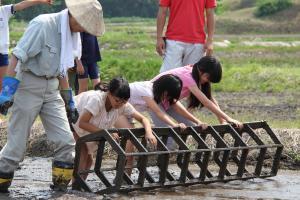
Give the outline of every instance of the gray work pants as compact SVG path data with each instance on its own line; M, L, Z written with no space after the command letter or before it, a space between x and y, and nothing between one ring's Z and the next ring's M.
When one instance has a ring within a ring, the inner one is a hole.
M44 77L39 77L34 75L30 72L23 72L21 75L21 82L17 91L14 97L14 103L12 109L12 114L9 121L8 128L8 136L6 145L3 148L0 153L0 171L4 173L14 172L18 166L18 165L24 158L27 142L31 127L39 114L43 125L48 139L55 143L55 160L72 163L74 158L74 150L75 142L67 120L65 106L58 89L59 85L59 82L57 78L47 79Z

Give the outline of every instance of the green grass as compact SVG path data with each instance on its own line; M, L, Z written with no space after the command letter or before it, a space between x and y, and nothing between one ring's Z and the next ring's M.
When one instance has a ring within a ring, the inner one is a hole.
M213 84L214 91L223 92L267 92L278 93L287 92L300 94L300 53L300 47L268 47L254 46L250 47L242 44L243 41L278 41L289 42L300 41L300 35L265 35L259 36L251 34L252 35L221 35L217 36L215 41L221 41L228 39L231 43L228 48L218 47L215 46L215 54L221 61L223 68L223 78L220 84ZM106 19L106 32L104 36L99 38L103 61L99 63L101 70L101 79L107 81L113 77L121 75L125 77L131 82L135 81L148 80L158 74L162 60L156 53L155 48L155 19L127 18L118 18L114 19ZM270 120L271 127L283 127L288 128L299 127L300 119L280 121L273 118L264 117L265 120ZM11 39L13 46L19 40L24 30L25 26L24 22L19 23L14 21L11 24ZM238 113L231 116L244 121L263 120L255 116L242 113ZM204 121L211 123L218 123L213 115L206 115L200 118Z
M300 88L296 86L300 84L300 79L299 55L300 47L249 47L241 45L241 41L248 40L247 38L242 38L237 37L229 39L232 42L229 48L223 48L215 47L216 54L221 61L224 68L224 75L221 84L216 84L216 90L230 92L250 91L271 92L294 91L300 92ZM133 27L121 27L110 24L107 28L107 33L100 39L103 49L102 53L104 59L100 64L104 79L108 79L117 75L124 75L129 81L148 80L158 73L162 61L155 51L155 37L154 28L150 25L133 24ZM300 40L297 36L292 36L292 39L287 37L282 37L288 42ZM272 35L267 38L263 38L262 41L272 41ZM281 41L276 37L274 41Z
M146 23L153 24L155 23L153 19L152 18L148 18L134 17L115 17L113 18L106 18L105 21L106 25L108 23L129 23L127 22L134 23Z
M272 85L272 77L277 79L279 74L282 74L283 81L274 91L281 92L285 87L295 88L292 82L299 82L295 74L299 73L298 66L298 54L300 47L292 47L288 48L276 47L247 47L240 44L242 39L238 38L231 39L232 45L228 48L215 48L216 54L221 60L224 67L224 77L223 82L226 87L218 86L218 90L223 91L242 91L246 89L251 90L258 90L263 92L270 91L269 85ZM102 44L103 49L102 53L104 58L101 64L103 73L105 79L116 75L123 74L131 81L150 79L157 73L161 64L161 58L155 53L155 27L149 24L143 25L134 23L131 27L126 26L122 27L109 24L107 28L107 33L100 39ZM260 79L262 83L267 80L269 81L263 84L259 87L250 87L251 83L259 81L256 79ZM298 39L296 36L292 39L284 37L285 41L294 41ZM243 78L246 76L249 83L245 86ZM261 41L272 41L272 37L265 38ZM228 82L225 77L230 77L236 75ZM247 77L251 71L256 76ZM234 85L227 87L227 83L234 82ZM265 53L271 53L270 57L265 57ZM285 68L296 68L298 69L285 70ZM281 41L278 37L273 41ZM271 75L267 75L268 71L272 71ZM256 75L261 73L261 77ZM288 55L282 56L283 53Z
M224 69L225 72L221 84L217 84L214 88L218 91L231 92L256 91L265 92L300 92L300 87L299 89L300 81L300 68L291 68L267 67L260 66L255 63L251 65L251 64L243 66L233 66L229 68Z
M261 47L257 46L249 47L241 44L242 41L253 41L254 36L244 37L238 36L228 38L232 44L227 48L215 47L215 54L220 60L223 66L223 78L221 83L214 86L217 91L234 92L248 91L265 92L275 92L292 91L300 92L300 68L299 57L300 47ZM114 18L112 19L107 19L106 33L103 37L99 38L101 44L103 61L99 63L101 70L101 79L108 80L115 76L121 75L126 77L130 82L150 79L158 73L162 60L156 53L155 48L155 19L127 18ZM21 36L25 26L24 22L19 23L12 20L11 27L11 40L14 44ZM296 35L277 37L270 36L261 37L258 41L283 41L287 42L300 41L300 37ZM218 37L217 41L221 41L227 37ZM130 20L133 20L132 24Z

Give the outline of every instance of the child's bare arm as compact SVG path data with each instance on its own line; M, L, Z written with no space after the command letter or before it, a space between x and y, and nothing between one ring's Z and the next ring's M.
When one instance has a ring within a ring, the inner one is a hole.
M176 103L172 105L172 106L176 113L180 114L180 115L189 120L193 122L198 125L202 125L206 123L204 123L198 119L192 114L178 101Z
M21 2L14 5L14 11L20 11L33 6L41 4L46 4L51 5L53 4L53 0L25 0Z
M217 100L212 97L211 100L216 106L220 108L220 107L217 101L215 101ZM219 122L222 124L223 124L227 123L225 119L218 117Z
M178 124L172 121L168 115L164 112L162 112L162 111L157 104L153 99L154 98L146 97L142 97L143 99L146 103L150 110L156 114L158 118L166 123L172 127L177 127L178 125Z
M138 121L143 124L143 126L145 129L145 137L152 145L156 146L157 144L157 140L153 134L152 135L152 130L151 125L149 120L141 114L139 112L135 111L132 116L132 117Z
M91 133L96 132L101 130L101 129L93 125L89 122L92 116L92 114L90 112L86 111L80 116L79 121L79 128L80 128Z

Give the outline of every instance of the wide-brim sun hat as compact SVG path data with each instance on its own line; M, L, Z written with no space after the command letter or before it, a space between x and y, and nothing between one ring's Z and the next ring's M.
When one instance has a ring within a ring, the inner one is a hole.
M71 14L75 19L85 30L87 32L91 34L96 36L100 36L104 34L105 30L105 28L103 16L103 12L101 4L96 0L65 0L66 5L68 9Z

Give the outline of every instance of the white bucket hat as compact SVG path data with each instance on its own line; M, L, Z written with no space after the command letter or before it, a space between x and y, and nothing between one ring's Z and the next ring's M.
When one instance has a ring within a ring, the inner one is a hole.
M65 0L66 5L68 9L71 14L75 19L85 30L87 32L91 34L96 36L100 36L104 34L105 30L102 7L100 3L96 0Z

